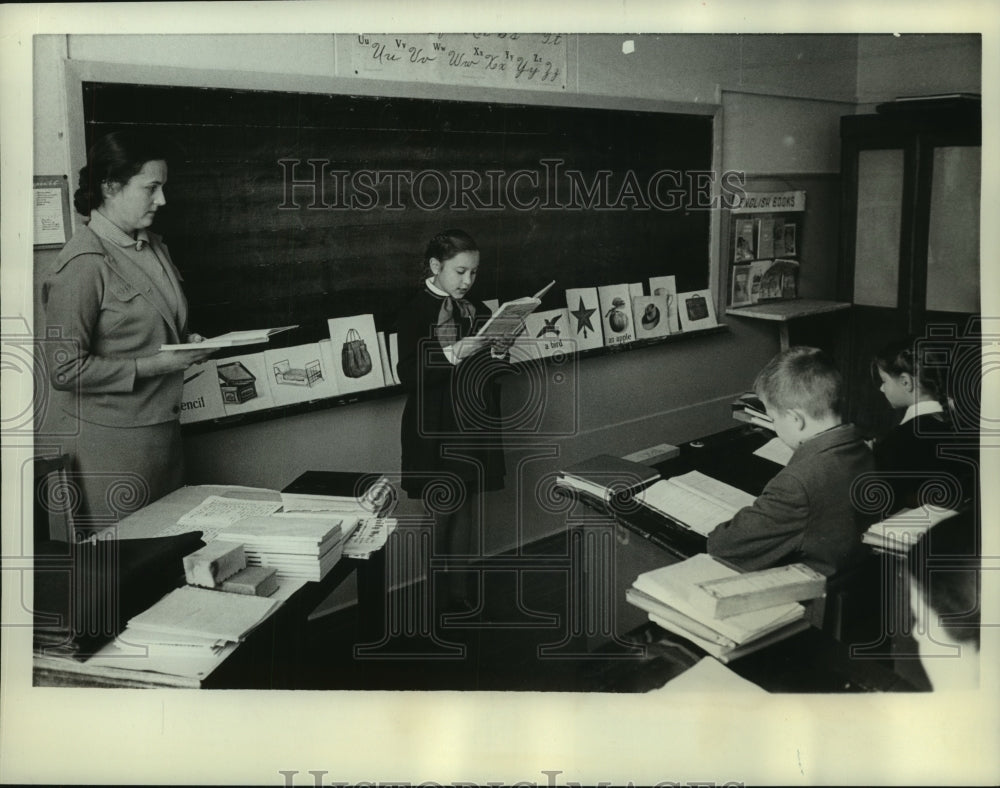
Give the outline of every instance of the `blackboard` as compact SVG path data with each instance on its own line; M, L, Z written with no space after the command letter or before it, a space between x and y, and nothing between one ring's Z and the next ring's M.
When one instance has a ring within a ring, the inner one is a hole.
M326 318L373 313L378 330L391 330L396 312L420 283L425 244L437 231L456 226L473 234L482 249L480 275L472 295L480 300L517 298L558 280L542 308L563 307L565 288L645 281L651 276L675 273L679 292L708 287L712 117L705 115L426 99L83 82L87 146L107 131L140 126L168 138L172 145L165 205L153 228L162 234L183 274L193 328L206 336L230 330L297 323L301 328L274 341L297 345L326 337ZM312 184L292 187L292 179Z

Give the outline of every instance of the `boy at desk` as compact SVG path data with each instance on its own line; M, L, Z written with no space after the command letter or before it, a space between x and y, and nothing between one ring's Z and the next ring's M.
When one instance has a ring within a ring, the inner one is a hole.
M843 379L824 352L814 348L793 347L775 356L758 375L753 390L764 403L778 437L794 451L786 467L771 480L753 504L740 510L728 523L721 524L708 536L708 553L747 570L754 570L801 561L829 577L856 562L862 551L861 535L863 528L852 503L851 488L857 475L873 470L872 455L853 425L843 423L841 412Z

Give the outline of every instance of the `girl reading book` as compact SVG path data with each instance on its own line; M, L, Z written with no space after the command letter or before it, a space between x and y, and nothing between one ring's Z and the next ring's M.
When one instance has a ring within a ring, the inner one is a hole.
M434 516L434 554L452 557L474 556L480 511L480 493L503 488L505 468L502 446L499 377L510 369L507 359L512 338L488 340L475 336L475 330L491 314L484 305L466 300L479 270L479 251L474 239L462 230L447 230L433 237L425 252L426 277L419 292L397 317L399 352L397 371L407 396L401 421L402 487L411 498L423 499ZM448 568L444 602L449 610L473 610L472 573Z
M956 442L951 413L951 403L947 395L943 369L939 366L930 366L920 363L911 337L888 343L876 356L873 363L873 372L877 375L881 391L892 408L905 409L900 423L872 445L877 469L883 472L894 494L893 509L912 508L923 503L934 503L954 509L970 492L971 478L969 467L957 459L948 457L946 444Z

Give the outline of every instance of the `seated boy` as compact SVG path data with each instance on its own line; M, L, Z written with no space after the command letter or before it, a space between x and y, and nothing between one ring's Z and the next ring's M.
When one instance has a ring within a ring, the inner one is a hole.
M795 452L786 466L770 481L753 505L741 509L730 522L721 524L708 537L708 553L749 571L801 561L829 577L854 563L863 555L861 537L863 526L852 505L851 488L856 476L874 469L871 453L853 426L841 422L842 377L825 354L814 348L794 347L775 356L758 375L753 390L763 402L779 438Z

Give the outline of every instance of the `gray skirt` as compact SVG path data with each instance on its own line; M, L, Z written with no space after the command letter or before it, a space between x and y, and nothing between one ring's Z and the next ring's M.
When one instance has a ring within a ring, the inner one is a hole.
M72 459L71 490L80 497L76 517L78 526L98 526L112 524L181 486L184 482L184 466L179 420L154 425L133 427L110 427L73 419L76 429L66 448Z

